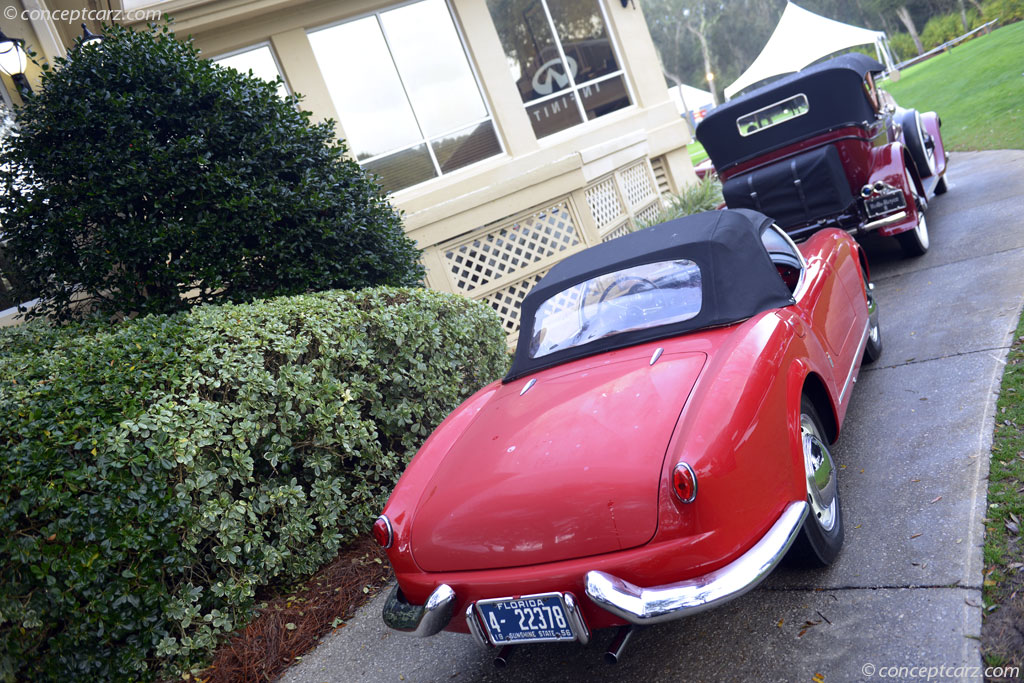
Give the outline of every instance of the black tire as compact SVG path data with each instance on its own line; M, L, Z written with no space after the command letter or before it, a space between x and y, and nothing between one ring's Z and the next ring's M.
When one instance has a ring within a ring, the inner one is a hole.
M948 169L939 180L935 186L934 191L934 195L941 195L946 193L948 189L947 181Z
M906 257L918 257L923 255L928 251L930 243L926 220L923 213L919 213L917 228L895 235Z
M919 111L912 109L905 112L901 119L901 123L904 135L904 142L917 168L918 173L922 179L931 176L935 173L934 147L928 147L929 137L922 124Z
M801 442L804 453L807 494L809 510L801 529L785 558L788 565L809 568L830 566L838 556L844 540L844 529L836 477L837 471L825 440L825 433L814 406L805 395L801 401ZM829 471L825 474L822 468L827 463ZM810 472L814 472L818 475L812 479ZM826 482L821 477L827 473Z
M868 364L873 363L879 359L883 350L882 338L880 328L879 315L873 293L869 287L867 293L869 316L869 326L868 337L863 356L863 363Z
M924 214L924 205L918 193L916 184L909 168L905 168L906 181L911 190L908 205L911 200L916 208L918 219L917 227L912 230L897 234L896 237L906 257L920 257L928 251L930 244L930 239L926 220Z

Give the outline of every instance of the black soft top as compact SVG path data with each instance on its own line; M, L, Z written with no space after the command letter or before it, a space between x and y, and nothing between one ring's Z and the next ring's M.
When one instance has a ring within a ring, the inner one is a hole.
M866 74L883 71L884 67L876 60L860 53L850 53L804 69L723 104L709 113L696 129L696 136L709 155L716 169L722 171L735 164L803 139L844 126L872 121L876 115L861 85ZM808 113L747 136L742 136L737 125L738 118L799 94L807 95Z
M760 213L745 209L728 209L683 217L620 237L577 253L556 264L528 294L521 304L521 327L512 367L503 381L507 382L539 370L590 355L705 328L738 322L766 310L792 304L794 299L778 273L761 240L761 233L772 224L772 220ZM619 333L535 358L529 357L536 311L548 299L582 282L598 276L636 266L679 259L693 260L701 272L703 298L700 311L695 317L677 323Z

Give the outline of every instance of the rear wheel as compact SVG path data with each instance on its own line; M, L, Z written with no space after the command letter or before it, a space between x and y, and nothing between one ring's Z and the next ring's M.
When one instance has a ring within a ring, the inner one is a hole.
M920 199L914 180L909 169L905 168L906 181L910 190L910 197L917 212L917 224L914 229L895 235L905 255L909 257L917 257L926 253L930 245L930 240L926 221L923 210L923 203Z
M806 567L821 567L831 565L839 554L844 538L844 530L840 504L835 465L825 440L823 427L811 401L806 396L801 399L800 434L804 465L804 475L809 511L803 525L786 558L789 564Z
M921 178L929 177L934 174L936 167L934 149L934 143L923 126L919 112L915 110L908 110L902 117L901 123L904 133L904 142L913 159Z
M864 352L863 363L873 363L881 356L883 347L880 329L879 317L877 307L873 293L868 284L867 294L867 298L869 317L869 324L868 337Z

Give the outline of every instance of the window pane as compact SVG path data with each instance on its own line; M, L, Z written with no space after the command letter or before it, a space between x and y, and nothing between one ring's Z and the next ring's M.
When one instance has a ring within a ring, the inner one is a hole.
M268 82L273 82L281 76L279 69L269 46L262 46L251 50L227 57L214 60L217 64L234 69L244 74L251 72L256 77ZM288 91L284 83L278 83L278 94L283 98L288 96Z
M623 76L613 78L583 86L579 90L585 111L589 120L629 106L630 102L625 86Z
M685 321L697 316L702 306L702 281L700 269L693 261L681 259L642 265L598 276L578 284L546 300L538 309L531 326L533 333L530 350L530 358L538 358L560 350L582 345L606 336Z
M336 108L350 148L357 159L364 159L421 142L422 138L375 15L308 34L310 42Z
M548 5L564 52L569 60L575 82L579 85L585 82L619 70L617 62L596 0L548 0Z
M772 127L790 119L806 114L809 110L807 98L804 94L799 94L772 104L737 119L737 125L741 136L747 136L764 129Z
M532 104L525 108L535 135L540 138L581 123L580 112L576 105L576 97L571 92L551 100L547 100L538 104Z
M570 84L565 67L561 60L541 0L487 0L488 7L504 49L509 65L523 101L527 102L568 88Z
M381 185L386 192L393 192L425 181L438 176L425 144L421 144L416 146L379 159L363 164L363 168L370 172L380 176L379 180Z
M451 135L432 141L434 152L443 173L449 172L497 154L502 152L492 123L488 121L478 125L470 127Z
M450 132L486 117L487 112L455 27L443 0L428 0L382 13L381 17L387 41L421 127L427 138Z

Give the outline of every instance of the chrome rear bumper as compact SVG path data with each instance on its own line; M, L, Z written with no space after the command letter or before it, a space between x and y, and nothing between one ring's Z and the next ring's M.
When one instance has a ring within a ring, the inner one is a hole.
M415 605L408 602L397 585L393 588L386 601L382 615L386 625L393 629L409 633L416 637L425 637L437 634L450 622L453 614L456 596L453 590L447 584L441 584L431 594L424 605Z
M589 571L585 578L585 592L594 603L630 623L640 625L655 624L702 612L746 593L762 581L781 560L798 534L808 511L807 502L791 502L768 532L748 551L728 565L701 577L655 587L643 588L602 571Z

